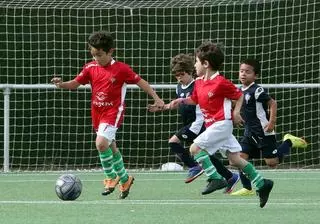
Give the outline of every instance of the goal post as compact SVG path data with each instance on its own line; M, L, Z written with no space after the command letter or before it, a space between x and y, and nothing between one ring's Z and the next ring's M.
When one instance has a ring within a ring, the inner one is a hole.
M4 123L3 130L4 137L3 160L3 169L5 173L11 170L54 170L77 169L87 170L100 168L99 159L94 146L94 137L90 119L90 86L81 86L77 92L57 89L54 85L44 84L25 85L21 84L0 84L4 98L3 119ZM167 139L179 129L180 121L176 111L153 114L146 111L146 106L149 100L142 96L141 90L135 85L128 85L128 106L124 123L118 132L117 141L129 169L159 169L162 164L170 161L179 162L169 150ZM318 137L319 127L319 100L320 84L262 84L271 94L285 97L276 99L279 105L277 127L277 136L279 141L286 132L305 137L309 144L308 148L303 151L292 150L291 155L285 159L282 168L309 168L318 167L320 154ZM151 85L167 102L175 97L175 84ZM235 136L240 137L242 129L235 128ZM81 99L82 103L74 104L74 95ZM255 160L256 166L265 166L261 160Z
M169 64L172 57L180 53L191 53L205 40L217 41L223 45L225 56L225 62L222 72L237 85L239 62L248 57L258 59L262 65L259 82L265 86L278 103L277 136L279 141L283 134L289 132L296 135L305 137L310 144L305 151L292 150L292 155L285 160L284 167L307 168L319 167L319 142L320 62L320 0L275 0L271 1L253 0L237 0L233 1L221 0L204 1L184 0L134 0L130 1L108 0L1 0L0 5L0 84L3 95L0 99L0 137L0 150L0 164L4 163L4 170L30 170L95 169L100 167L94 144L95 136L92 129L90 115L90 89L85 87L75 91L58 90L48 84L54 74L59 74L66 80L72 79L81 69L83 65L92 59L87 48L87 38L93 32L99 30L108 30L114 35L116 47L114 54L115 58L128 64L147 81L153 84L160 96L167 102L175 97L174 88L176 81L170 72ZM168 139L180 126L179 116L173 111L157 114L151 114L146 111L146 105L151 102L142 91L130 85L127 97L127 109L124 123L117 133L119 148L123 152L126 165L132 169L149 169L159 168L162 163L175 160L167 144ZM259 167L265 164L260 161L255 161ZM239 136L241 130L234 135Z

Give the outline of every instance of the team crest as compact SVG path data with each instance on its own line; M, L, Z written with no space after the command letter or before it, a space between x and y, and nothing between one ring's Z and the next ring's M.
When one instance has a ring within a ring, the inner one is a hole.
M96 98L100 101L104 101L106 97L106 96L104 92L97 92L96 94Z
M249 101L251 97L249 93L248 92L245 96L246 105L247 103L248 105L248 101Z
M210 98L214 96L214 93L210 91L209 93L208 91L208 97Z

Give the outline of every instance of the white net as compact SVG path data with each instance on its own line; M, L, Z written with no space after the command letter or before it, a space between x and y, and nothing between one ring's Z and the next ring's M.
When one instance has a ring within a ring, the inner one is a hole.
M312 167L319 167L319 122L320 112L319 107L320 97L319 88L298 88L294 85L290 88L275 88L281 83L304 84L320 83L319 73L320 65L320 2L310 0L286 1L193 1L189 0L179 1L110 1L76 0L71 1L59 0L18 0L14 1L2 0L0 4L0 23L1 51L0 84L48 84L53 74L61 74L65 80L72 79L91 57L87 49L86 40L93 31L106 30L113 32L116 40L116 58L127 63L146 80L156 85L175 84L169 69L170 58L179 53L193 53L194 49L204 40L214 40L223 43L226 55L223 73L237 84L237 72L240 60L249 57L254 57L262 61L262 72L259 82L265 84L274 84L274 88L269 88L270 93L278 102L277 136L280 141L283 134L288 133L305 137L310 144L305 151L293 150L282 166L299 168ZM12 89L10 96L10 126L9 159L10 169L29 170L74 169L91 169L100 167L97 153L94 149L94 134L91 127L90 112L90 90L82 89L75 92L49 89ZM125 164L130 168L159 168L161 164L176 159L169 151L167 141L180 125L176 112L168 112L156 115L148 113L145 108L150 101L142 91L133 88L127 95L127 109L125 121L117 136L119 148L123 152ZM175 97L173 89L163 88L157 90L166 102ZM4 127L4 101L0 98L0 134ZM0 149L5 144L5 140L0 139ZM255 162L259 165L265 164L259 160ZM5 157L0 153L0 160Z

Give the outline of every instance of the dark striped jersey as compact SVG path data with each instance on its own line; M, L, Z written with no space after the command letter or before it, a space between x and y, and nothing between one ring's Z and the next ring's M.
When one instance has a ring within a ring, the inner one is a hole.
M199 133L203 125L204 120L203 117L202 113L198 105L191 105L181 104L178 109L181 116L182 120L184 126L191 124L190 130L196 134L200 134ZM194 86L194 79L192 82L187 85L183 85L179 82L176 88L176 92L177 98L185 98L189 97L192 93Z
M259 136L275 135L275 131L269 132L265 132L263 129L269 121L268 102L271 98L268 94L262 87L258 85L253 82L249 86L245 88L241 87L242 93L243 91L244 99L243 104L241 110L241 115L245 122L244 127L245 127L245 131L244 135L251 137L252 135Z

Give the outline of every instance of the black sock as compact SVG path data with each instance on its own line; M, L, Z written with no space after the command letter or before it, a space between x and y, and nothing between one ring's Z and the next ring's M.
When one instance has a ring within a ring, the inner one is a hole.
M210 159L213 164L215 167L218 173L222 176L228 181L233 175L231 171L225 167L221 161L215 156L214 155L210 155Z
M288 139L284 141L277 149L277 155L279 159L279 163L280 163L284 160L283 159L284 156L289 154L292 144L292 142Z
M196 161L192 158L188 150L185 149L181 144L174 142L169 142L169 144L171 151L175 153L180 160L188 167L190 168L195 166L198 165Z
M252 187L251 182L245 175L242 171L239 171L240 179L243 186L245 188L249 190L252 190Z

